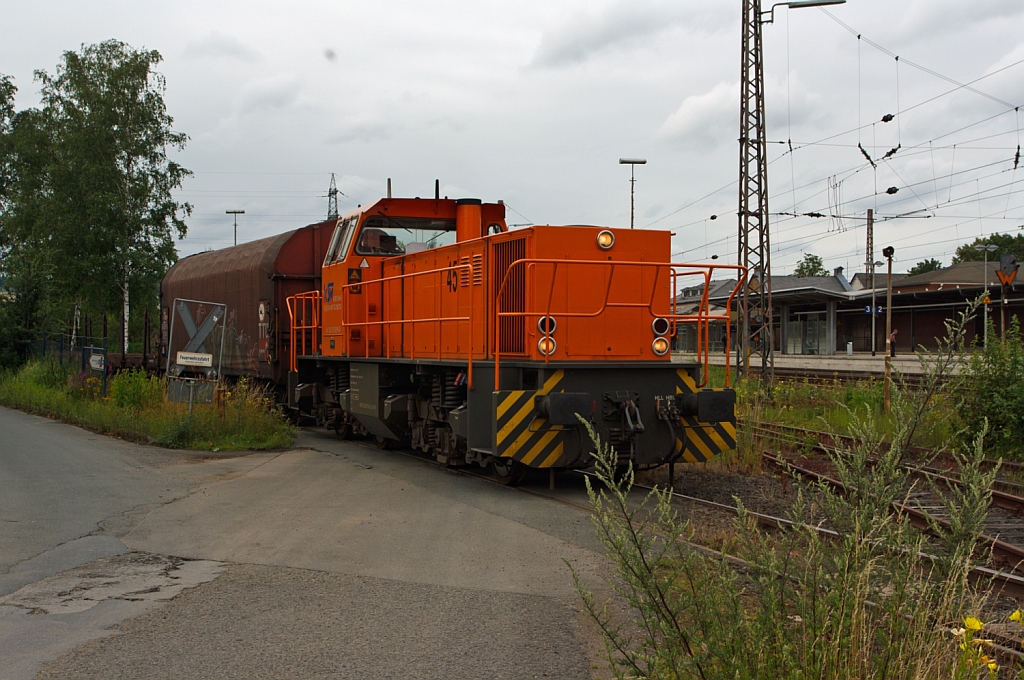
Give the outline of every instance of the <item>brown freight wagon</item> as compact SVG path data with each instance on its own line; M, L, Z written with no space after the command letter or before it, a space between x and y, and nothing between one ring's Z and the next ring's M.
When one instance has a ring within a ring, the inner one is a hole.
M284 385L287 379L290 334L286 297L321 287L321 266L338 221L332 219L274 236L218 250L201 253L182 258L168 270L161 283L160 370L166 370L168 356L174 357L189 341L180 317L174 319L173 338L170 338L174 299L194 300L227 305L221 371L223 375L253 377ZM219 329L206 341L208 351L214 354L214 366L218 365L221 339ZM189 304L196 326L212 311L212 306Z

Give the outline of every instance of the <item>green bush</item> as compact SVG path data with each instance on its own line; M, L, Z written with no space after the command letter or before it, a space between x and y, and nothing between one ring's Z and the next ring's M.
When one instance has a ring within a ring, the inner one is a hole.
M187 404L167 403L165 399L166 382L139 371L120 373L111 380L108 396L102 396L100 378L63 370L53 362L30 362L17 371L0 375L0 404L10 407L57 418L69 423L143 443L150 442L173 448L187 448L201 450L238 450L283 448L291 445L295 430L274 405L266 388L242 380L214 404L195 404L190 414Z
M66 387L69 377L73 374L69 366L62 365L56 360L52 358L47 358L40 361L26 363L18 373L21 379L39 386L59 389Z
M988 346L975 351L966 363L958 384L962 400L957 412L964 431L964 439L968 440L976 436L983 422L987 420L989 429L988 437L992 450L1011 458L1024 459L1024 343L1018 318L1013 316L1006 334L999 339L990 321Z
M141 369L124 371L114 375L109 387L109 395L119 408L137 409L152 408L162 404L166 390L166 381L150 375Z

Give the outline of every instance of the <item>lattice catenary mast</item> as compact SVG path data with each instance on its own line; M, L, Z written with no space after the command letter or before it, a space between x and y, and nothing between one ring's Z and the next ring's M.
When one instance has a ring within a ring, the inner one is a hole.
M737 356L737 369L740 376L749 375L751 360L760 360L762 379L770 383L774 381L773 338L770 251L764 89L762 24L773 22L775 6L786 6L792 9L844 4L847 0L792 0L774 3L768 13L761 10L761 0L743 0L740 110L740 151L738 263L748 268L748 283L738 294L738 331L740 346Z
M335 174L332 172L328 196L328 210L327 219L336 219L339 217L338 202L338 190L336 185Z
M738 375L749 375L751 360L760 361L762 378L770 382L774 380L774 364L772 350L772 313L768 211L766 146L762 36L762 17L760 0L743 0L740 111L740 155L738 253L738 263L748 268L748 284L742 288L738 296L738 333L740 344L737 360Z

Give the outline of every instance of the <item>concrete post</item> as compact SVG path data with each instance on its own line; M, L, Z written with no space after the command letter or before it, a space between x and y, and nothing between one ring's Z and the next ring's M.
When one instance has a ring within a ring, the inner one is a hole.
M826 303L826 355L835 355L837 351L837 302L831 301Z

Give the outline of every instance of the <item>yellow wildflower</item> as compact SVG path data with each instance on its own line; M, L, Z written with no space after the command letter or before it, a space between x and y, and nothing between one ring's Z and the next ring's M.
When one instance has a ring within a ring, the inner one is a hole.
M964 621L964 624L967 629L974 631L978 631L982 630L984 624L978 619L972 616L967 616Z
M989 662L988 665L989 670L994 672L998 670L998 665L994 662Z
M1010 615L1009 620L1013 621L1022 622L1022 614L1024 614L1021 609L1017 609Z

